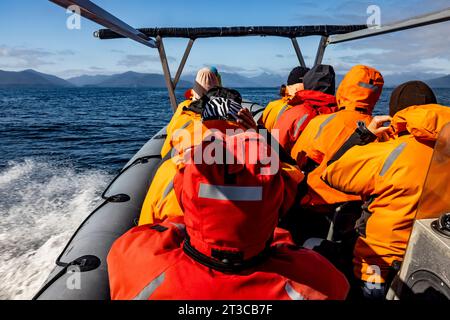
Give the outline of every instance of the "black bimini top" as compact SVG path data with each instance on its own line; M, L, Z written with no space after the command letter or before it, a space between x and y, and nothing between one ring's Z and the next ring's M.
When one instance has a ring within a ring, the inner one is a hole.
M261 36L268 36L292 38L310 36L328 36L348 33L357 31L367 29L367 25L311 25L309 26L255 26L221 27L189 28L142 28L137 30L146 36L153 38L159 36L163 38L187 38L194 39L203 38L226 37ZM109 29L100 29L94 33L95 37L106 40L109 39L126 38L125 37Z

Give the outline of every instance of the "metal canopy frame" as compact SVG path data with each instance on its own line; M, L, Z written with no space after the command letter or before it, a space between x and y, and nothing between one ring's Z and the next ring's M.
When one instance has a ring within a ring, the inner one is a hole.
M116 33L122 36L133 40L152 48L156 47L155 41L141 32L135 29L95 4L88 0L50 0L50 1L67 9L70 7L75 5L79 7L81 16L108 28L112 30Z
M307 26L248 26L226 27L213 27L191 28L142 28L137 30L149 37L155 37L160 36L164 38L172 37L173 38L196 38L233 37L256 36L273 36L278 37L293 38L317 35L318 36L328 36L332 35L345 34L363 29L367 29L367 25L309 25ZM111 39L123 38L123 36L109 29L101 29L93 34L100 39L106 40Z
M386 34L420 27L439 23L449 21L450 19L450 7L441 11L420 16L415 17L401 21L388 25L376 28L374 27L345 34L331 36L327 44L336 44L348 41L350 41Z
M82 16L107 28L96 31L93 35L100 39L109 39L128 38L151 48L156 48L159 54L171 104L174 112L178 107L175 91L196 38L259 36L268 36L285 37L291 39L294 50L301 66L306 67L305 61L296 37L315 36L321 36L315 59L314 65L321 64L328 45L361 39L444 22L450 20L450 8L434 13L412 18L385 26L374 28L368 28L364 25L329 25L307 26L275 27L239 27L205 28L151 28L135 29L98 6L88 0L48 0L67 9L74 5L78 6ZM168 37L175 38L189 38L188 43L174 78L172 78L164 46L163 39Z

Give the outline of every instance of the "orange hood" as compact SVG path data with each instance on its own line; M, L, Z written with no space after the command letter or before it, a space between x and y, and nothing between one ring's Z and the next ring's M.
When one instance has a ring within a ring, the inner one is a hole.
M446 124L450 122L450 107L448 107L436 104L431 104L429 105L412 106L398 112L394 117L391 124L396 134L406 130L419 140L436 141L439 133Z
M340 109L344 108L347 110L364 110L370 114L371 114L381 94L384 83L384 79L380 72L375 69L361 65L357 65L348 72L342 81L337 91L336 95L337 103Z

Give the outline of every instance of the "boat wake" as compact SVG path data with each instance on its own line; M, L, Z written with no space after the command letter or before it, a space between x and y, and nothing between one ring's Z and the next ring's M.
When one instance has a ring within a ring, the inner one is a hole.
M99 203L99 196L112 177L105 172L93 170L78 172L74 168L57 166L47 162L29 159L19 162L9 162L6 168L0 170L0 277L0 299L31 299L43 283L54 266L54 262L73 233L82 221Z

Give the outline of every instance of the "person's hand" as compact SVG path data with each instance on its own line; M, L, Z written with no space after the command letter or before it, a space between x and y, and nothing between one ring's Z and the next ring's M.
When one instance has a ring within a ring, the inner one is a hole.
M386 132L390 129L390 126L383 126L384 122L389 122L393 119L391 117L386 115L386 116L374 116L371 122L367 127L368 130L378 137L380 137Z
M239 119L237 121L238 123L247 129L257 129L257 124L254 119L251 112L246 108L242 108L238 113L238 115Z

